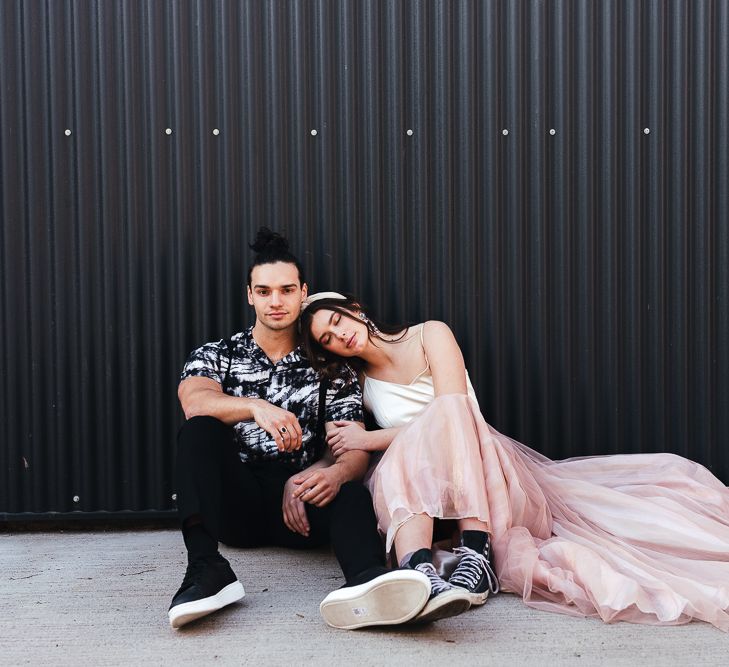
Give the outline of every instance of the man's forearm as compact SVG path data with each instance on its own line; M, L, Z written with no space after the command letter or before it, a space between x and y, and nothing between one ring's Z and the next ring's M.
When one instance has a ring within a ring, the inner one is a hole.
M351 481L357 481L362 479L367 471L369 464L369 453L362 451L350 451L339 456L333 466L338 469L342 482Z
M260 399L230 396L214 390L200 390L195 393L184 409L186 419L198 416L210 416L218 419L228 425L232 425L239 422L253 419L253 407Z

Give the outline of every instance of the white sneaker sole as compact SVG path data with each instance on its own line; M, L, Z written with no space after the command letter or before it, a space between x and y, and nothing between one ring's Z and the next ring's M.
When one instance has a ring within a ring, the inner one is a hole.
M338 589L329 594L320 605L320 614L330 627L342 629L354 629L378 625L394 625L404 623L416 616L425 605L430 595L430 583L427 577L419 571L397 570L385 574L361 585Z
M216 595L202 599L180 604L170 609L168 613L170 624L172 628L178 628L197 619L207 615L220 609L243 598L245 594L243 586L238 580L221 589Z
M426 623L457 615L466 611L471 607L470 595L467 591L454 588L439 594L429 601L418 615L413 618L412 623Z
M470 593L467 589L463 589L459 587L454 584L454 587L458 588L464 592L468 597L470 601L473 606L484 605L489 595L489 591L481 593Z

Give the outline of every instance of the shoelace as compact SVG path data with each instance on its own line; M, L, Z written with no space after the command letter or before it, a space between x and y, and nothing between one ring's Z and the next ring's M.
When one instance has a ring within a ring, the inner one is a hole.
M454 554L460 555L461 557L455 573L450 579L451 583L460 582L457 584L469 588L475 588L484 572L486 577L490 591L494 594L498 593L499 587L497 578L486 556L475 551L467 547L457 547L453 549Z
M453 588L453 586L439 576L433 564L428 562L417 564L414 569L424 574L429 578L431 586L431 598L437 595Z

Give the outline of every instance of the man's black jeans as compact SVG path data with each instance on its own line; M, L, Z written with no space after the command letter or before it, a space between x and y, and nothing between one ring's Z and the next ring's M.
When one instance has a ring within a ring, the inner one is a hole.
M232 428L212 417L202 416L189 419L179 431L176 467L178 514L183 527L188 518L197 515L201 517L203 526L213 539L234 547L249 547L271 545L303 549L316 547L330 541L348 584L359 583L360 575L370 569L384 567L384 550L378 533L370 494L360 482L348 482L343 484L336 498L324 508L305 505L311 530L308 538L292 531L284 523L282 511L283 489L286 481L298 471L278 462L255 464L243 463L240 459Z

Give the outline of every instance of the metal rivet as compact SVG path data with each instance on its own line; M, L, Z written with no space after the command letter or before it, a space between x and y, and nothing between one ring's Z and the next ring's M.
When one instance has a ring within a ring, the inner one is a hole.
M507 129L503 129L502 131L502 135L507 136L509 134L509 130Z
M165 132L167 135L171 135L173 131L172 130L171 128L167 128L166 127Z
M73 502L76 503L78 503L80 501L80 497L77 495L76 494L73 498Z
M406 133L408 136L412 136L413 135L413 131L412 129L408 129L406 132Z
M171 495L171 499L174 501L178 500L177 499L177 495L178 494L174 493Z
M549 134L553 136L556 135L556 130L552 128L552 129L549 130Z
M650 134L650 128L645 127L643 131L646 135Z
M66 129L64 132L65 136L71 136L72 132L70 129Z
M212 130L212 134L216 136L218 136L220 132L219 129L216 128Z
M316 129L312 129L310 133L311 133L312 136L316 136L317 135L317 131Z

